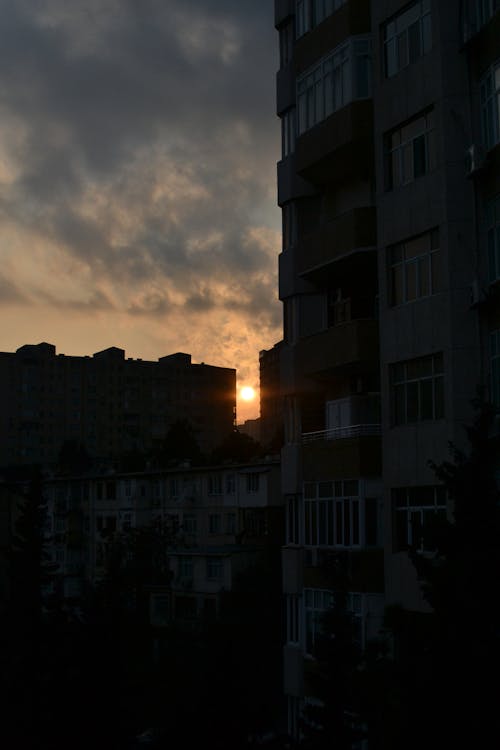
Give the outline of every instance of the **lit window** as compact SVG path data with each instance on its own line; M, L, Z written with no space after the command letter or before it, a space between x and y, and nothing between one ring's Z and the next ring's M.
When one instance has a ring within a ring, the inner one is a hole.
M441 255L439 249L439 235L436 229L388 248L389 293L390 305L394 306L410 302L416 299L432 295L441 290Z
M500 195L488 203L486 212L487 234L490 281L495 281L500 278Z
M446 493L443 486L422 486L409 488L398 488L392 490L392 499L395 521L393 538L395 549L399 551L412 547L420 551L432 550L432 544L429 538L429 529L438 518L446 518Z
M297 104L298 112L297 133L300 135L322 121L330 115L354 100L366 98L371 95L371 43L369 38L361 37L354 37L340 46L297 79Z
M388 190L407 184L424 175L435 168L436 157L435 152L434 125L434 114L432 109L394 130L386 137L388 184Z
M430 0L420 0L399 13L384 25L383 30L384 54L385 73L386 77L391 77L430 51L432 44L432 39L430 5Z
M442 418L444 414L444 388L443 357L441 353L429 356L415 359L395 364L391 366L391 388L393 403L393 420L395 425Z
M482 79L480 87L482 127L484 144L488 150L500 142L500 61L497 61Z

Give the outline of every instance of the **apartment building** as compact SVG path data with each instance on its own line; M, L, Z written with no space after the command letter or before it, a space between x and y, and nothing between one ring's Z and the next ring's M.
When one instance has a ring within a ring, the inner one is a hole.
M46 466L54 465L64 441L75 441L83 445L92 458L112 459L131 451L151 452L166 436L170 427L178 420L187 420L192 427L202 453L209 453L231 432L235 423L236 393L236 373L234 369L192 363L190 354L178 353L163 357L156 361L126 358L124 349L113 347L89 356L68 356L57 353L54 345L45 343L25 345L13 353L0 353L0 466L37 463Z
M221 593L231 590L239 572L252 566L266 548L278 548L282 544L283 502L280 490L279 460L270 459L257 463L197 468L186 466L164 471L49 479L44 482L44 495L47 506L47 540L54 572L51 588L67 601L77 605L87 584L95 585L105 574L110 540L129 531L156 525L167 568L164 576L145 583L149 593L150 621L156 627L172 622L194 626L202 617L218 617Z
M279 33L280 67L277 76L277 111L282 125L282 157L277 167L278 199L283 218L283 245L279 260L279 283L284 312L284 339L280 364L285 413L285 442L282 452L282 485L286 500L287 533L282 559L288 625L284 652L285 690L289 699L289 732L297 738L299 712L311 689L308 676L311 648L320 614L336 599L325 561L334 553L350 573L352 610L359 618L362 641L376 635L385 604L400 604L413 611L426 607L406 550L422 543L422 531L430 514L449 513L446 496L428 463L448 459L448 442L465 445L464 425L473 419L472 401L478 386L500 407L500 12L499 1L461 2L454 0L275 0L275 25Z

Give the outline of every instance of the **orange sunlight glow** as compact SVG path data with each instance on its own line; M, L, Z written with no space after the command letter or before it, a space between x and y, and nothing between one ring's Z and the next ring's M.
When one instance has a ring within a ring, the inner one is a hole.
M241 398L245 401L250 401L254 399L256 394L254 388L253 388L249 386L244 386L246 387L242 387L240 392Z

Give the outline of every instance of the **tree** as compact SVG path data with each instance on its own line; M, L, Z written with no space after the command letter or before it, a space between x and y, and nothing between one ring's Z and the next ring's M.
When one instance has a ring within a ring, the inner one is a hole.
M212 453L211 459L212 463L222 463L226 461L241 463L247 462L262 455L263 451L261 445L250 436L236 429L232 431Z
M202 464L203 456L199 446L192 426L188 420L184 419L173 423L153 459L153 463L158 467L162 468L170 465L174 465L186 460L196 465Z
M500 603L497 594L500 569L500 495L495 476L499 463L498 441L491 438L494 410L487 404L476 400L477 418L466 430L470 447L465 452L450 444L451 460L431 465L437 477L445 486L453 516L448 520L436 517L436 522L424 529L424 547L435 551L423 553L417 548L408 550L431 610L428 614L407 611L397 606L386 611L386 629L391 633L394 647L392 656L380 653L365 663L364 708L370 732L370 747L376 750L394 750L401 747L411 750L415 748L479 747L488 743L488 737L498 736L500 728L496 690L492 689L500 666Z

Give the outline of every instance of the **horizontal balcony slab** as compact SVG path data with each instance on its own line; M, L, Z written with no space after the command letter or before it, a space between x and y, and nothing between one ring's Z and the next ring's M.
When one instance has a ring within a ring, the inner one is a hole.
M355 178L370 178L373 174L373 105L371 100L359 100L346 105L297 138L296 149L297 170L302 177L317 184L337 184Z
M332 373L336 370L355 371L361 364L371 366L378 362L379 354L379 338L378 321L371 319L360 319L346 322L332 327L301 340L294 347L296 370L303 375L310 376Z
M340 479L346 477L373 476L380 476L382 471L382 441L380 436L365 436L367 437L349 438L334 441L320 440L307 443L302 446L303 481L308 481Z
M355 208L345 213L333 220L321 226L316 230L302 238L297 244L296 253L298 274L305 275L350 255L356 251L365 251L370 249L376 252L377 238L376 207L372 206Z

